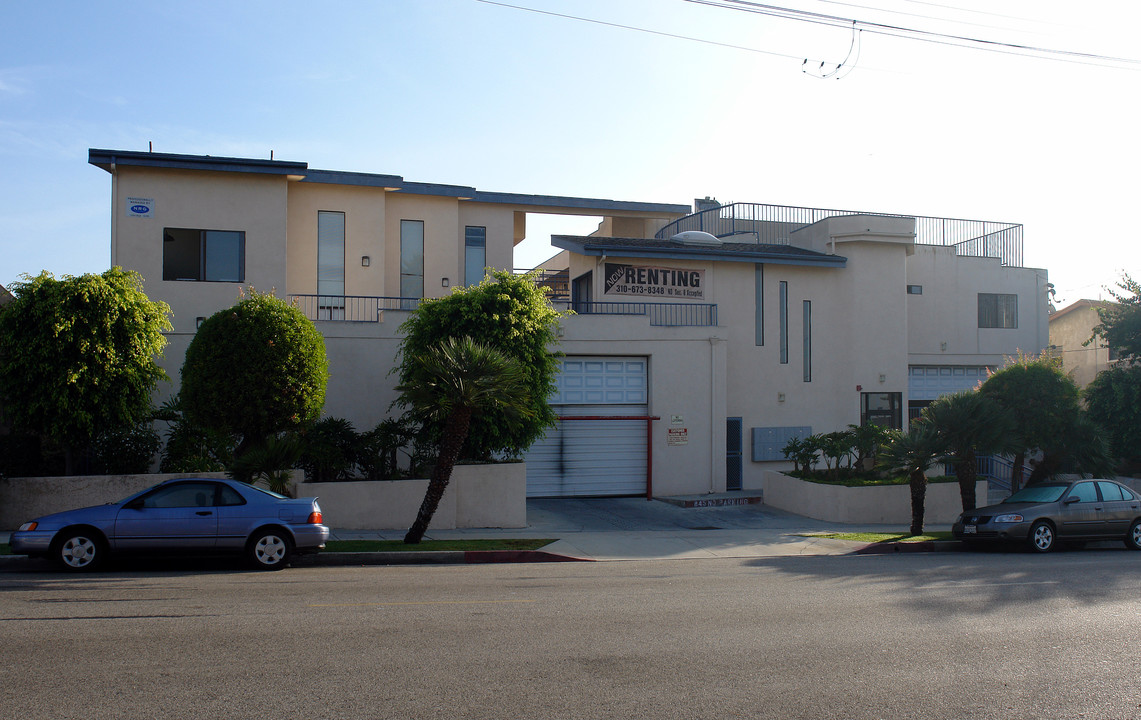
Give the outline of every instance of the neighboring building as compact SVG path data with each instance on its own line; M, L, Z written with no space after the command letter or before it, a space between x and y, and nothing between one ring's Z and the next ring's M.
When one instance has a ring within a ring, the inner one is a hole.
M4 286L0 285L0 306L4 305L15 300L15 297Z
M1116 352L1106 345L1105 339L1101 337L1093 339L1093 328L1100 324L1098 309L1111 305L1109 301L1081 299L1049 315L1049 340L1051 353L1061 357L1064 371L1068 373L1080 387L1085 387L1101 372L1113 366L1118 360Z
M326 337L331 376L325 411L367 429L384 417L394 396L389 370L395 364L400 324L415 301L482 278L482 267L512 268L512 247L523 239L527 212L602 216L598 231L589 237L555 236L551 242L563 251L542 266L556 302L577 312L563 320L559 350L566 354L553 402L564 421L527 453L529 495L675 495L760 487L764 468L785 467L780 450L790 437L871 421L897 427L941 393L973 387L1010 355L1040 352L1047 344L1046 271L1021 267L1021 225L700 201L697 214L680 205L495 193L457 186L407 182L396 176L310 170L305 163L91 150L90 162L112 173L112 262L143 274L149 296L169 302L175 314L165 366L174 378L198 320L234 303L243 284L294 298Z

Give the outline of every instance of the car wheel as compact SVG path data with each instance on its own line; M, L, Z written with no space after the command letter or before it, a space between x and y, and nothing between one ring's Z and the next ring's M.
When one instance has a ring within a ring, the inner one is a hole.
M107 552L105 543L96 533L80 530L68 532L61 536L54 546L53 559L64 569L71 572L90 571L101 565Z
M1045 553L1053 550L1056 544L1056 533L1054 528L1049 522L1043 521L1037 521L1031 528L1027 539L1031 549L1037 552Z
M1136 520L1131 525L1125 539L1125 545L1132 550L1141 550L1141 520Z
M257 569L264 570L278 570L284 568L289 562L292 551L292 543L289 537L283 532L271 529L258 532L251 539L247 547L247 554L250 564Z

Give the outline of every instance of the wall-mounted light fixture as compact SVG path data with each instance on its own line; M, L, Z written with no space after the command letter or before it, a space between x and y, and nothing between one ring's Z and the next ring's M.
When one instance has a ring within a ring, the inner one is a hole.
M777 396L777 400L779 404L785 402L786 396L785 398L785 393L781 392L778 392Z
M886 375L882 373L880 374L879 375L879 381L881 384L886 382Z
M444 287L448 287L450 286L450 282L449 278L444 277L446 278L442 278L441 282L441 286Z
M362 256L361 259L361 266L364 267L369 267L370 265L370 257L368 256Z

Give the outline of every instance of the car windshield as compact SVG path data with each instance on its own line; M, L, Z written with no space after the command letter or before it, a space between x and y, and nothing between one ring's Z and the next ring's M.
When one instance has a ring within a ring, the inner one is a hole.
M1055 485L1039 485L1027 487L1013 494L1002 502L1004 503L1037 502L1054 502L1060 499L1062 495L1069 486L1068 484L1059 484Z

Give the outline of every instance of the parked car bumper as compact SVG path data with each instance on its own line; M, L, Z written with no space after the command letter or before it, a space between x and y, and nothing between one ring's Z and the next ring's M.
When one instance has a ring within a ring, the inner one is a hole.
M13 554L33 556L40 556L48 554L55 531L42 532L36 531L16 531L11 534L9 541L10 550Z
M330 531L327 526L318 524L307 524L292 527L296 551L302 553L318 551L324 547L330 536Z
M974 525L966 525L960 519L952 527L952 535L957 540L969 542L1004 541L1020 541L1028 538L1031 522L1003 523L987 522Z

